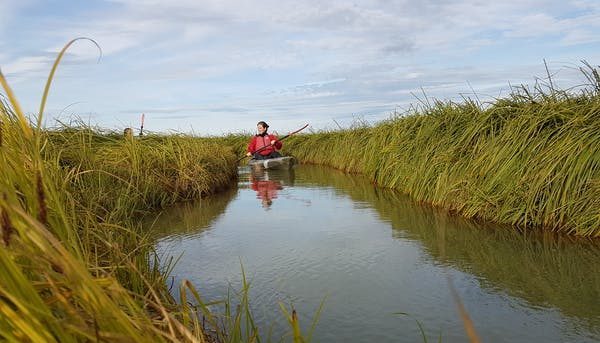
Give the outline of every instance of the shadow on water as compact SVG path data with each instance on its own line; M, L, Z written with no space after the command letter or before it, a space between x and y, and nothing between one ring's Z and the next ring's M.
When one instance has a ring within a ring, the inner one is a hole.
M600 333L600 274L598 267L600 260L600 248L597 240L567 237L547 232L519 232L513 228L475 222L459 217L451 216L434 208L417 204L406 196L390 190L378 188L360 176L347 175L341 172L316 166L302 166L302 183L332 188L349 196L357 203L364 203L376 210L382 220L391 222L393 228L392 235L397 238L419 241L437 263L462 270L479 278L482 286L496 290L500 290L529 302L532 306L557 308L565 315L580 319L591 332Z

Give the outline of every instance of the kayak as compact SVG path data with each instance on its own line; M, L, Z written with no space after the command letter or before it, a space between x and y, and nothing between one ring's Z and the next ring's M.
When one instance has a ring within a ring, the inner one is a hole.
M295 163L295 158L288 156L273 158L269 159L259 160L252 159L247 163L254 169L290 169Z

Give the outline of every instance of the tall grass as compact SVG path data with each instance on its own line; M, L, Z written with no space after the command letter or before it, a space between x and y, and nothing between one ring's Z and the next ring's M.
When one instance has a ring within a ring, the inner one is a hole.
M0 81L7 98L0 97L0 340L10 342L69 342L92 341L142 342L256 342L261 340L252 322L246 281L240 293L241 300L235 310L231 310L231 299L206 304L189 281L182 282L179 302L172 298L165 279L171 266L161 266L153 250L153 240L142 229L139 219L146 213L179 201L197 199L228 187L237 174L236 154L217 140L179 135L149 135L139 138L127 137L82 125L50 129L41 129L42 116L52 77L63 54L73 40L60 53L48 79L35 125L27 118L1 72ZM219 303L229 308L224 315L215 315L208 308ZM297 320L291 322L291 330L296 330ZM293 336L295 342L303 340L302 336Z
M229 148L189 137L145 137L141 140L123 138L84 127L48 131L30 123L1 72L0 82L8 98L0 103L0 340L9 342L152 341L206 341L208 337L202 327L198 313L177 304L168 292L163 275L157 264L148 263L152 255L152 243L134 223L137 214L179 201L198 197L225 187L236 174L235 157ZM36 123L40 123L49 83L49 79Z
M91 256L93 260L87 262L92 265L115 269L121 282L136 291L144 291L146 286L134 278L129 277L129 268L117 268L123 258L112 253L114 249L120 249L133 259L139 260L136 265L141 270L147 270L147 253L153 244L137 226L137 218L146 213L179 201L199 198L227 186L236 175L234 156L229 149L203 139L181 136L148 136L141 139L127 139L115 134L105 134L85 127L71 128L43 132L44 142L43 159L59 173L51 179L62 180L60 187L69 193L74 206L73 219L78 227L95 226L102 230L81 230L78 235L84 235L83 246L86 252L83 256L86 260ZM97 241L111 242L113 249L98 248Z
M175 135L165 136L154 135L127 139L115 134L104 134L99 131L84 127L76 129L70 127L57 130L43 132L48 141L44 158L60 165L63 170L87 171L75 174L67 181L80 189L85 196L81 198L87 209L93 209L102 221L110 220L111 216L119 220L147 210L171 204L177 201L196 199L228 186L236 175L234 156L231 150L218 144L213 140Z
M431 105L391 119L374 126L363 125L351 129L290 137L285 148L302 162L328 165L348 172L365 174L379 185L400 190L416 200L442 207L469 218L475 218L514 225L525 228L534 227L586 236L600 236L600 82L596 69L591 68L586 74L593 85L576 94L565 91L520 88L507 97L486 105L467 99L463 102L437 101Z
M0 148L0 180L2 192L0 199L2 242L0 256L0 338L10 342L72 342L85 340L172 341L191 333L186 329L166 330L166 326L176 326L175 321L157 310L155 318L150 317L144 307L159 304L161 300L159 296L136 295L119 283L115 269L130 271L130 277L140 284L144 283L143 274L135 271L139 261L129 255L131 251L124 251L117 242L103 238L112 235L125 237L122 233L129 233L135 238L134 232L112 223L103 225L87 219L94 216L90 211L85 217L79 217L76 198L64 190L63 170L42 158L43 145L39 130L31 128L21 113L2 105L0 109L2 128L2 144ZM111 267L103 263L108 255L120 262Z

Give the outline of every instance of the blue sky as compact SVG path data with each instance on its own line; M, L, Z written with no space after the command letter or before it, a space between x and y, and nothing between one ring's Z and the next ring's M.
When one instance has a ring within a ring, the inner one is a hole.
M309 122L314 130L349 126L357 120L373 123L388 118L393 110L404 111L423 92L432 98L459 100L462 94L476 94L483 101L507 94L510 85L532 84L536 77L545 77L545 59L559 87L569 87L586 81L577 70L583 59L594 65L600 64L600 0L441 1L430 0L368 1L296 1L274 0L256 1L134 0L78 1L45 0L0 0L0 67L28 114L37 112L46 77L59 50L71 39L84 36L93 39L102 47L102 59L93 43L82 40L74 44L60 65L53 83L45 114L45 125L54 126L57 119L67 123L75 118L108 129L120 130L127 126L138 127L141 113L146 115L145 129L160 132L182 132L206 135L253 130L257 121L264 120L282 134Z

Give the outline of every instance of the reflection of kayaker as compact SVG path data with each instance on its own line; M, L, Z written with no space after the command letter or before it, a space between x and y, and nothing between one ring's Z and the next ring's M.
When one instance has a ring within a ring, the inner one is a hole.
M257 192L257 199L261 199L262 206L265 208L269 208L272 203L272 199L277 198L277 192L283 188L279 181L269 180L261 180L253 178L251 181L251 188Z
M278 140L276 136L267 132L269 125L263 121L257 122L257 128L258 134L252 137L247 149L247 156L253 156L253 159L260 160L281 157L281 154L277 150L282 149L282 142Z

